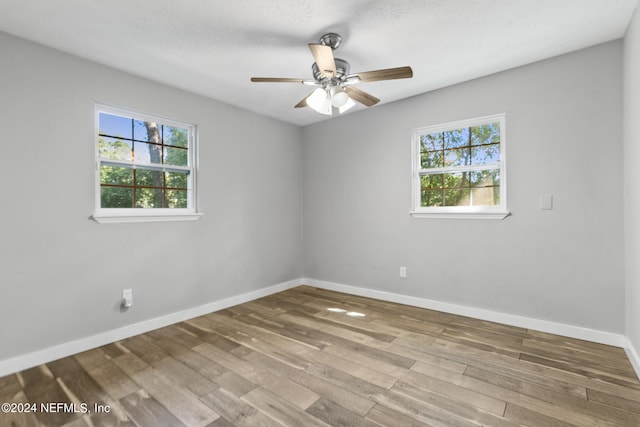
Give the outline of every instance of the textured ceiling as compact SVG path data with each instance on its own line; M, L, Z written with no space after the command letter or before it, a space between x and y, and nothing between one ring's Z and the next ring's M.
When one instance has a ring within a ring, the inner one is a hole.
M201 0L0 0L0 30L129 72L298 125L307 125L327 118L307 108L292 108L314 88L294 83L250 83L250 76L311 78L312 57L307 46L326 32L337 32L343 36L343 43L333 54L350 62L352 73L408 65L413 68L414 77L410 79L362 83L358 87L381 99L382 104L622 37L639 0L244 0L225 1ZM359 105L348 113L366 108Z

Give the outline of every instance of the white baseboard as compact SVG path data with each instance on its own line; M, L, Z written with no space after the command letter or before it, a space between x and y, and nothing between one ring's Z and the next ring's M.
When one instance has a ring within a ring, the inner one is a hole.
M266 296L295 287L303 283L297 279L235 296L212 302L196 307L162 316L83 338L8 359L0 360L0 377L49 362L81 352L173 324Z
M640 379L640 357L638 353L635 348L629 340L627 340L627 344L624 348L627 355L637 375Z
M627 349L630 344L624 335L576 326L558 323L472 307L433 300L358 287L319 280L309 278L305 278L302 283L320 288L356 295L374 298L386 301L393 302L450 313L498 323L530 329L578 339L619 347ZM637 367L636 372L640 373Z

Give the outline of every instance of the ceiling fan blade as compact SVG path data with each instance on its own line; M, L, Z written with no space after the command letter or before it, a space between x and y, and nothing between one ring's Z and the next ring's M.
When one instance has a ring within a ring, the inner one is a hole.
M335 77L337 72L333 54L332 47L320 44L308 44L309 47L317 65L323 75L330 78Z
M397 79L410 78L414 75L410 66L403 67L393 68L357 73L357 75L361 82L366 82Z
M291 78L281 78L261 77L252 77L251 80L253 82L286 82L297 83L301 83L305 82L301 79Z
M366 106L370 107L376 104L381 100L363 91L352 86L344 86L344 91L354 100L361 103Z
M307 100L311 94L304 98L297 104L296 104L294 108L298 108L307 107Z

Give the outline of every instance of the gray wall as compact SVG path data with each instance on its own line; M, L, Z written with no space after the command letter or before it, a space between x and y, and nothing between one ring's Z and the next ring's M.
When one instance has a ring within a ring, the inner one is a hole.
M613 42L311 126L302 129L142 79L0 33L0 103L2 207L0 217L0 360L23 354L305 276L312 278L620 333L624 331L622 120L622 41ZM198 124L200 133L200 199L204 217L193 223L97 224L88 219L94 204L93 102L113 104ZM507 111L509 204L512 215L503 221L411 219L410 142L412 128ZM640 274L632 262L640 252L639 194L632 194L640 180L633 162L627 159L626 235L627 277L629 338L640 347ZM638 16L625 43L626 118L639 115ZM625 123L627 157L640 151L637 124ZM117 308L122 288L133 287L135 306L124 314ZM554 195L554 211L539 211L537 200L542 193ZM408 267L407 279L397 277L400 265Z
M625 269L627 289L627 325L626 334L636 350L640 350L640 170L637 163L640 158L640 12L637 8L628 30L624 42L624 155L625 187L624 199L625 213Z
M286 124L142 79L0 33L0 132L1 136L0 285L0 360L200 305L301 277L301 129ZM118 105L199 125L200 201L204 216L197 222L125 224L98 224L88 219L94 206L94 102ZM134 288L134 307L124 314L118 308L122 288Z
M623 228L622 197L622 42L616 41L351 115L307 127L304 131L304 273L309 278L447 302L617 333L624 332ZM503 112L507 112L508 206L513 215L503 220L451 220L415 219L407 215L411 207L410 142L412 128ZM540 194L553 194L554 210L538 210ZM399 266L407 266L407 279L399 278Z

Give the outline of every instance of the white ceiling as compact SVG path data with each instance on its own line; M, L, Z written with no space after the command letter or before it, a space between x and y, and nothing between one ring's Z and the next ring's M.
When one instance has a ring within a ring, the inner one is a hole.
M362 83L358 87L381 99L382 104L622 37L639 0L258 0L0 0L0 30L135 74L298 125L305 125L328 119L307 108L293 109L294 105L314 88L295 83L250 83L250 76L311 78L312 56L306 44L318 42L321 35L329 31L342 34L343 42L334 55L350 62L352 73L409 65L415 71L412 79ZM352 112L366 108L359 104Z

